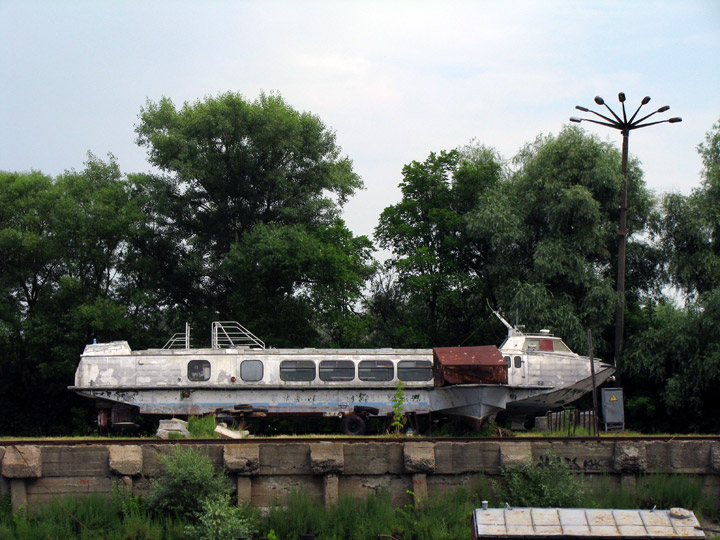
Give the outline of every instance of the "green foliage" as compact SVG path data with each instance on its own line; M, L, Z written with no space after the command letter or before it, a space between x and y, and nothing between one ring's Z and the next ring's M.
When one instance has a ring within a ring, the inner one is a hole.
M558 457L552 456L540 465L535 465L529 462L524 463L501 470L501 481L496 483L496 489L497 497L503 502L512 506L529 507L579 507L582 499L581 478L571 472Z
M217 438L217 434L215 433L216 421L216 417L213 415L206 415L204 416L189 416L188 421L187 428L191 438Z
M201 515L204 501L211 496L215 498L231 494L225 471L216 472L212 462L208 456L194 449L175 446L169 453L161 457L162 467L161 473L155 480L147 497L148 508L157 515L178 516L188 520L192 520Z
M393 254L383 274L379 275L373 284L372 297L367 301L368 311L376 320L375 340L381 344L397 346L436 346L457 344L475 329L483 305L482 298L487 295L489 284L484 278L482 247L472 243L467 230L467 216L483 192L498 184L502 176L502 165L492 150L479 147L460 151L433 153L422 163L415 161L403 168L401 186L403 197L400 203L388 207L382 212L375 234L380 247L392 250Z
M405 410L405 403L406 399L405 392L405 387L402 381L398 381L395 392L391 399L393 411L393 421L390 428L394 428L395 432L399 434L403 429L406 423Z
M597 508L651 508L655 507L665 509L676 507L692 509L697 516L717 520L720 516L720 505L718 501L703 493L702 479L689 477L685 475L672 475L658 474L637 477L632 486L619 485L610 478L606 477L596 486L587 492L585 502L586 506Z
M192 538L198 540L225 540L238 537L252 537L256 530L252 517L256 517L251 513L248 517L248 509L239 507L232 504L228 495L219 494L210 496L203 500L201 511L197 514L196 524L188 525L187 532Z
M317 116L292 109L279 95L263 95L251 102L234 93L226 93L177 108L167 97L156 103L148 101L137 127L138 143L147 148L150 162L164 172L163 176L139 178L138 188L144 195L149 210L156 214L162 226L143 231L148 244L138 262L154 258L147 250L170 237L176 266L166 278L156 273L162 287L170 290L167 300L188 307L196 317L204 313L227 313L226 319L242 314L242 322L275 346L306 346L322 342L329 345L348 345L360 338L353 306L361 296L364 281L372 273L371 244L366 237L354 237L339 216L343 204L362 184L349 159L341 156L334 135ZM169 280L179 280L184 285L178 289Z
M119 511L122 517L127 518L140 516L144 511L144 509L140 498L133 496L131 488L118 481L114 481L112 485L111 496L111 502Z
M7 517L0 516L0 540L64 540L70 538L86 540L101 538L108 540L179 540L183 538L182 523L165 520L153 520L143 509L124 516L117 505L113 502L109 504L104 497L94 496L80 498L67 497L39 507L26 517L22 511Z

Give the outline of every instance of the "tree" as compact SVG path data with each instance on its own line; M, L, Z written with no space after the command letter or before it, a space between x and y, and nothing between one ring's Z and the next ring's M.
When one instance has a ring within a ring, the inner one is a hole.
M627 356L633 383L641 386L640 396L650 398L639 403L664 411L664 424L668 429L693 430L717 430L719 426L720 404L716 390L720 381L720 266L720 123L715 123L698 149L703 161L703 182L690 195L668 194L664 197L661 213L655 224L654 233L664 251L664 258L671 281L685 296L685 307L677 307L673 301L648 302L636 316L637 324L628 341Z
M620 154L614 146L603 142L575 127L566 127L556 136L540 137L523 148L515 159L517 170L510 180L471 217L473 234L494 248L493 256L485 258L499 305L512 312L516 312L529 328L550 327L565 338L574 349L582 351L586 346L586 328L596 329L596 350L604 351L599 331L609 328L615 308L616 240L619 203L623 181L620 164ZM653 204L653 198L645 187L637 163L631 162L629 177L629 205L634 209L628 224L628 251L633 253L637 245L645 246L640 234L645 230ZM631 282L627 288L635 295L643 295L642 283ZM636 272L632 257L628 257L631 272Z
M484 309L484 283L478 271L476 246L471 245L467 234L466 217L484 191L499 182L503 171L500 160L492 150L479 147L431 154L424 162L413 162L403 168L402 201L383 210L375 234L380 246L393 251L393 257L387 262L397 274L399 286L407 298L405 309L405 329L401 333L407 341L393 345L420 346L458 345L475 329L480 309ZM382 304L381 297L376 295L369 305L379 308ZM375 315L382 315L376 309Z
M168 305L186 305L192 317L211 314L225 318L242 317L245 325L259 328L267 342L307 345L323 341L330 344L345 342L341 328L354 319L347 316L360 296L361 284L372 269L369 240L354 238L338 215L349 196L362 185L348 158L341 156L333 134L318 117L292 109L279 95L262 95L252 103L231 92L177 108L166 98L146 104L137 127L138 143L148 148L149 161L165 174L143 182L139 189L159 192L157 212L175 244L170 251L189 259L176 268L186 288L174 290ZM288 333L289 323L298 323L296 333ZM182 296L195 300L189 306Z
M106 163L90 155L85 170L67 172L54 180L39 173L0 173L0 263L2 270L0 282L0 407L14 413L1 416L0 425L6 431L61 431L69 425L74 398L66 389L72 379L82 347L96 336L109 341L127 337L129 332L126 306L117 292L118 270L124 255L127 234L141 217L113 158Z
M413 315L412 305L421 305L425 313L413 322L415 340L425 345L458 344L471 335L476 340L502 338L499 327L484 328L484 335L477 332L487 314L486 301L510 313L533 330L548 326L567 339L577 351L586 347L586 329L591 326L597 333L610 327L616 302L615 283L617 218L623 180L618 149L574 127L567 127L557 136L540 137L523 148L514 161L516 168L513 174L505 174L502 159L491 149L471 145L458 151L434 153L423 163L414 162L403 169L402 202L385 209L375 234L381 246L393 250L394 257L389 262L405 295L405 314ZM655 201L645 187L637 163L631 163L629 200L634 212L630 221L629 264L631 276L628 289L637 299L648 293L645 285L655 277L654 269L642 265L637 253L659 255L639 234L645 231ZM598 338L600 351L604 341Z

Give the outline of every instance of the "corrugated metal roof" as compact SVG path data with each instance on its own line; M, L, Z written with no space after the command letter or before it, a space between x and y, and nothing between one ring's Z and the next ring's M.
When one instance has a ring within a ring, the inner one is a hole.
M516 538L521 537L544 538L561 538L565 537L580 538L657 538L705 538L703 531L696 528L699 524L692 511L676 508L669 510L568 509L556 508L483 508L475 510L473 517L473 537L477 539L482 538Z

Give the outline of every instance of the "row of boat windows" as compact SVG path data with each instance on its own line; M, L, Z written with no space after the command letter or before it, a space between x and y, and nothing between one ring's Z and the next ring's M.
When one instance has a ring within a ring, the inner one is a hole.
M331 382L353 381L357 378L362 381L374 382L391 381L395 376L395 364L388 360L365 360L357 363L357 373L355 362L347 360L336 360L320 361L318 366L315 361L305 360L286 360L279 363L280 380L290 382L307 382L315 380L319 373L320 381ZM433 379L432 362L420 360L406 360L397 362L397 379L408 382L429 381ZM244 360L240 365L240 377L243 381L250 382L262 381L264 374L264 363L259 360ZM211 376L211 366L208 360L193 360L188 363L187 370L187 376L190 381L208 381Z

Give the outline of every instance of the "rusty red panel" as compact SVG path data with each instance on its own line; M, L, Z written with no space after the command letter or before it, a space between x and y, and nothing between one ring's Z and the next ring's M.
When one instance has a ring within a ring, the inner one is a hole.
M447 384L507 384L507 364L495 345L491 346L434 348L435 382L436 386L443 386Z

